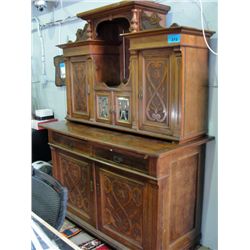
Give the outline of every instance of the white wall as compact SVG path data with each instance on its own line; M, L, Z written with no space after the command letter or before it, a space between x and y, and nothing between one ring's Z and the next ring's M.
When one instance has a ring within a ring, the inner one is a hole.
M61 50L54 46L60 43L65 43L69 40L75 41L75 34L78 28L83 28L85 21L80 20L62 25L60 32L59 25L42 30L42 35L44 40L46 65L47 83L43 85L40 81L41 69L41 51L39 39L36 29L36 23L32 21L32 109L43 108L53 108L56 118L63 119L66 115L66 94L65 87L56 87L54 83L55 75L55 71L53 63L53 57L62 53ZM218 231L217 227L218 223L217 208L218 210L218 198L217 194L218 190L217 174L218 170L217 157L217 101L218 97L217 78L217 57L210 52L209 75L209 135L215 136L215 141L209 143L207 147L204 195L202 227L202 244L214 250L218 250ZM177 1L159 0L158 2L171 6L171 10L168 15L167 20L167 26L170 26L174 22L180 25L201 28L200 9L199 1L193 0ZM69 16L73 16L77 13L115 2L119 2L116 0L101 1L81 1L61 9L57 8L53 12L38 16L42 25L55 20L64 19ZM216 33L211 40L210 46L217 51L217 39L218 35L217 20L217 0L211 1L202 1L203 9L204 23L205 29L216 31ZM59 32L61 35L59 39Z

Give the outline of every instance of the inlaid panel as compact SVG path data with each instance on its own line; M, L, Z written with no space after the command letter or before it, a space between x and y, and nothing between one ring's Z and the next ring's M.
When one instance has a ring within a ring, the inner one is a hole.
M68 206L85 220L92 224L92 218L94 213L93 208L93 199L94 201L93 192L93 183L90 163L82 159L79 161L73 158L67 154L59 153L58 156L59 160L59 164L61 171L62 180L62 184L68 188Z
M142 226L143 216L143 192L144 184L129 178L110 172L103 169L99 169L99 191L101 194L100 206L99 209L101 220L99 221L101 230L112 237L115 235L121 238L121 242L125 239L133 244L137 246L141 246L142 242L143 224Z
M83 59L81 60L83 61L75 61L71 62L71 85L72 105L72 110L73 114L83 115L85 116L89 116L89 111L88 84L88 79L87 74L88 76L87 67L87 61Z

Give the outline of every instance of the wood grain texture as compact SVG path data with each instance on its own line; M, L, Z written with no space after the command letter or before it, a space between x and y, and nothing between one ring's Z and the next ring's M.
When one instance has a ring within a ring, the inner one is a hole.
M153 139L149 137L136 136L136 135L119 132L92 126L89 126L77 123L64 121L60 121L58 122L53 122L41 125L43 127L63 135L90 142L105 145L111 149L116 148L129 151L129 152L143 154L146 156L159 157L157 156L162 155L169 154L171 150L173 150L188 147L191 145L199 145L213 139L212 137L205 136L205 137L187 142L183 144L178 144L174 142L161 140Z

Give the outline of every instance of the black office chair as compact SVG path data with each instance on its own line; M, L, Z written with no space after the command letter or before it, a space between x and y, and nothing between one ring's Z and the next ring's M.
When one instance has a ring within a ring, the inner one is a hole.
M51 176L45 173L40 171L33 168L32 171L32 211L44 220L49 224L58 230L60 229L63 224L66 214L67 200L68 196L68 192L67 188L63 187L58 181Z

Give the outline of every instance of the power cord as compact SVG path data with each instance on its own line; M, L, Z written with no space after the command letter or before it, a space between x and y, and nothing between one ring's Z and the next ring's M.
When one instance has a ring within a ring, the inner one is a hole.
M198 0L200 4L200 8L201 20L202 29L204 41L205 41L206 45L211 52L215 55L218 56L218 53L213 50L209 45L206 38L204 28L203 12L203 9L201 0Z

